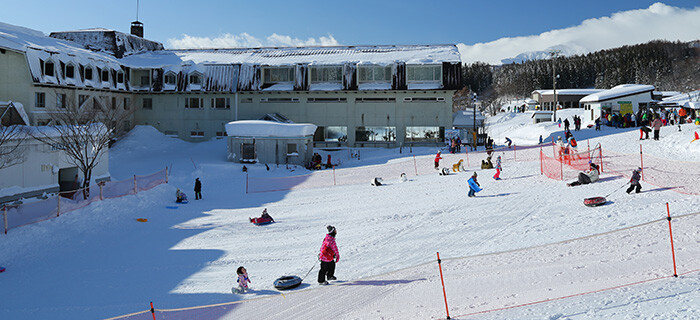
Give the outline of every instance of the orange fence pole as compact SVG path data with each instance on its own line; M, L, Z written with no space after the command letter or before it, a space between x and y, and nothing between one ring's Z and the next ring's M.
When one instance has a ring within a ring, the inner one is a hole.
M643 158L642 146L640 143L640 164L641 164L640 168L642 169L641 171L641 175L642 181L645 181L644 177L644 173Z
M676 268L675 253L674 247L672 234L671 221L672 219L670 215L670 211L668 202L666 203L667 209L667 219L669 224L669 228L671 245L673 263L674 273L674 277L678 277Z
M561 156L561 154L559 159L560 165L560 170L561 178L562 182L564 180L563 177L563 160Z
M446 309L447 316L446 319L451 319L449 314L449 310L447 302L446 293L444 283L443 275L441 265L441 260L439 254L439 252L437 252L437 260L439 267L441 279L441 281L443 293Z
M602 151L602 146L600 146L599 158L600 160L600 172L602 173L604 171L603 168Z
M333 178L334 184L333 184L335 187L336 183L336 178L335 171L335 167L332 167L333 173Z
M156 316L155 316L153 304L154 303L150 302L151 308L150 310L152 314L153 318L153 320L156 320Z
M543 173L543 159L542 155L543 155L542 147L540 147L540 155L539 153L540 162L541 176Z
M414 162L414 167L416 177L418 174L417 169L416 158L414 154L413 158Z

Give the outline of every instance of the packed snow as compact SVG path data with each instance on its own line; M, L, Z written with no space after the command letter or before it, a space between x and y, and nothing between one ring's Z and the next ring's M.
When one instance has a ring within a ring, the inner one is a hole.
M513 161L509 151L495 153L504 158L501 182L491 179L494 171L477 169L484 153L469 153L468 171L442 176L433 171L418 175L407 169L408 181L401 183L398 176L383 176L385 185L374 187L367 183L286 191L245 194L246 177L241 164L226 162L226 139L190 143L164 136L151 127L137 127L110 150L110 171L116 181L171 167L169 183L135 195L103 201L47 221L11 230L0 238L0 265L8 269L0 275L0 319L89 319L113 317L147 311L153 301L158 319L444 319L448 310L452 319L696 319L700 311L700 218L697 214L700 198L645 184L641 194L624 194L625 178L603 173L599 183L569 188L540 174L540 161ZM402 164L431 166L436 146L407 149L360 149L361 158L354 157L357 150L315 150L340 162L335 170L340 178L344 170L382 172L381 168ZM556 123L531 124L528 113L505 113L487 119L490 133L499 146L506 135L521 147L564 134ZM661 129L661 141L642 141L650 154L664 158L689 161L700 159L700 142L691 143L695 125ZM639 140L633 129L589 129L574 132L581 143L587 139L618 152L638 152ZM331 286L316 285L318 251L329 224L336 227L340 257ZM310 173L299 167L247 165L249 178L293 177ZM174 202L176 188L182 189L193 199L191 190L197 177L203 182L203 199L179 205ZM232 294L238 265L247 267L253 291L239 295ZM272 281L286 274L304 277L303 285L292 291L276 291ZM674 279L665 203L673 214L673 236L679 277ZM467 179L475 171L484 190L467 199ZM248 217L258 217L265 207L276 222L262 227L250 224ZM582 206L583 198L608 195L609 205L592 208ZM467 154L450 154L443 150L442 166L449 167ZM443 297L437 251L440 255L448 308ZM583 110L559 110L557 117L581 115ZM223 304L215 307L164 311L212 304ZM126 319L149 319L150 311Z

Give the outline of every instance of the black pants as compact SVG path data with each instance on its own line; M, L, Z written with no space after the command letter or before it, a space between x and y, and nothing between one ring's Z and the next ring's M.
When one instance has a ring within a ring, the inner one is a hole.
M321 283L325 282L328 278L334 277L335 265L336 265L335 261L327 262L321 261L321 264L318 276L318 282Z
M580 172L578 178L578 180L571 183L570 182L570 186L574 186L591 183L589 176L582 172Z
M636 193L640 193L642 186L641 188L641 184L631 184L629 188L626 191L628 194L636 188L635 194Z
M659 140L659 134L660 130L658 129L654 129L654 138L652 139L657 140Z
M198 200L202 198L201 191L195 191L195 200Z

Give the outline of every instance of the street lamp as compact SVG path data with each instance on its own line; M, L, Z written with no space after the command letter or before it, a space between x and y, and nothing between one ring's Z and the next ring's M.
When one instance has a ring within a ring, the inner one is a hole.
M476 117L476 107L477 95L476 93L472 93L473 113L473 127L474 133L473 137L474 141L473 145L475 151L477 148L477 136Z
M556 114L557 106L558 104L556 92L556 82L557 78L556 71L556 58L560 55L561 51L562 50L550 50L549 52L551 56L552 60L553 78L553 95L554 101L553 112L554 110L553 117L553 121L557 121Z

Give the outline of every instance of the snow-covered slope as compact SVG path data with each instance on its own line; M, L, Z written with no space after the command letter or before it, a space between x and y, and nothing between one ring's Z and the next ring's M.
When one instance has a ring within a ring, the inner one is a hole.
M294 191L246 194L242 165L225 161L225 139L192 144L164 136L151 127L138 127L110 151L110 170L117 180L172 167L170 183L136 195L102 201L54 219L15 229L0 237L0 264L8 269L0 275L0 319L90 319L110 317L147 310L151 300L159 310L219 303L241 302L212 308L158 312L159 319L240 319L249 318L278 319L421 319L446 317L435 252L440 252L450 313L453 318L506 319L695 319L699 313L700 251L700 219L696 214L674 219L674 238L679 279L668 278L580 296L579 294L672 275L665 202L669 203L673 216L698 212L700 198L646 185L641 194L624 195L625 178L604 174L599 183L572 188L539 174L540 162L512 162L505 152L501 182L492 180L493 171L471 167L468 173L417 175L409 172L409 182L400 183L397 177L383 176L386 186L372 187L368 183ZM336 170L339 177L344 170L404 161L430 164L436 148L361 149L361 159L351 158L349 150L329 151L342 163ZM526 125L527 114L503 114L490 119L497 141L506 136L521 144L537 142L539 136L557 136L556 124ZM680 133L676 127L663 127L661 141L643 141L651 154L685 160L699 160L700 150L686 142L696 126L685 125ZM335 273L341 282L327 287L316 286L317 255L328 224L336 226L341 257ZM588 128L574 134L600 141L605 146L620 152L639 147L636 131L605 128L600 133ZM282 295L271 285L276 278L290 273L303 277L315 265L300 288ZM176 187L191 193L195 177L202 179L204 199L179 206L173 202ZM254 291L244 296L231 295L237 266L247 267ZM280 166L251 165L247 175L257 177L284 177L300 173ZM475 171L484 190L474 198L466 198L466 179ZM258 215L266 207L277 223L265 226L252 226L247 219ZM609 205L590 209L582 205L582 198L608 195ZM552 301L498 311L489 310L546 300ZM463 156L446 154L443 163L447 166ZM470 154L473 166L484 154ZM579 111L565 110L557 114L568 117ZM145 224L135 218L148 218Z

